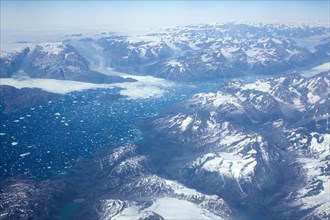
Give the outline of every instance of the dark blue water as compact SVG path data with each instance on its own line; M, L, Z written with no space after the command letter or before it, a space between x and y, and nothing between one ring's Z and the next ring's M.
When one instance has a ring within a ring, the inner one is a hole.
M1 148L0 178L24 173L39 178L47 178L64 173L78 160L89 158L95 149L101 147L116 147L124 143L140 141L143 137L135 124L137 120L157 115L160 110L167 106L189 98L196 93L214 91L224 83L206 83L186 84L169 88L165 95L161 98L154 98L138 100L132 100L118 96L119 89L101 89L70 93L60 100L49 102L39 106L0 116L1 124L0 136Z

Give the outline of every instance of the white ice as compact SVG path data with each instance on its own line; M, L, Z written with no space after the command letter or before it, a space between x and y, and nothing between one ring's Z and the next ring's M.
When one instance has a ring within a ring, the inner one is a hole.
M330 62L325 62L327 63L324 63L318 66L312 68L308 70L306 70L302 72L302 76L307 77L307 78L312 77L316 75L321 72L328 71L330 71Z
M189 219L219 219L219 217L208 211L202 208L197 205L187 201L176 199L178 198L163 197L165 198L160 198L155 201L151 206L146 209L142 210L137 206L132 206L125 209L117 216L112 219L137 219L142 217L144 211L152 211L160 215L166 219L182 219L180 220Z

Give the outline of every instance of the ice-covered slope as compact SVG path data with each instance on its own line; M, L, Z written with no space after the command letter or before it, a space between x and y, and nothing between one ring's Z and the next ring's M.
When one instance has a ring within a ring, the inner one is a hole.
M110 36L99 39L97 43L103 48L107 59L108 65L121 70L157 76L174 80L195 80L228 77L250 74L271 74L318 64L325 62L329 59L329 41L327 28L307 26L300 27L283 25L266 25L238 24L233 23L229 24L203 25L194 25L171 28L146 36L141 36L133 41L131 37L123 36ZM305 41L310 43L303 43Z
M329 72L324 72L310 78L303 78L298 74L258 81L247 84L237 81L231 82L216 92L199 94L186 101L165 110L157 117L147 120L140 124L144 132L144 141L137 145L129 144L111 150L103 149L96 153L92 159L79 162L68 175L47 181L27 180L21 177L0 181L3 204L0 214L6 218L49 218L58 215L69 200L80 208L73 214L73 219L173 219L255 219L259 218L276 219L329 219L329 135L328 114ZM51 211L46 201L57 201Z
M94 83L109 83L131 81L135 81L132 79L126 79L116 76L108 76L95 71L90 70L88 61L81 56L70 44L63 42L58 42L54 43L46 43L38 44L32 49L27 48L21 53L15 53L9 54L1 58L1 73L1 77L11 77L13 76L23 78L21 77L41 78L67 80L71 80Z
M129 144L116 149L112 152L99 154L93 160L81 165L79 169L87 180L82 184L86 200L82 205L81 212L77 213L76 218L79 219L87 216L93 219L135 219L146 218L145 216L151 214L166 219L189 219L193 218L202 219L229 219L232 214L230 209L226 203L219 197L214 195L206 195L184 186L176 181L163 178L155 174L151 164L146 156L137 154L138 148L134 145ZM97 183L86 181L91 178L98 179ZM91 209L86 207L95 207Z
M60 209L69 198L73 198L73 202L81 206L72 219L196 219L231 219L232 211L223 199L215 195L206 195L184 186L176 181L164 178L155 174L147 157L138 154L137 145L127 144L112 151L102 150L91 160L79 163L75 168L76 177L68 177L51 181L41 181L21 179L17 177L10 180L0 182L2 187L1 196L4 202L0 214L6 218L50 218L56 216ZM49 206L45 203L45 200L55 202ZM60 195L62 199L55 199Z
M2 64L1 76L6 77L23 70L32 77L66 79L100 83L120 80L115 78L111 80L104 76L108 67L126 73L142 75L149 75L179 81L190 81L225 78L252 74L272 74L319 65L329 60L329 28L314 26L295 26L272 24L261 24L255 25L251 24L229 23L225 24L180 26L161 30L157 32L136 36L125 36L113 33L105 35L96 35L92 38L82 35L78 37L68 37L62 42L52 42L39 44L34 48L30 48L30 54L27 50L19 57L17 52L6 56L2 56L0 60Z
M203 192L219 195L235 207L242 207L254 216L258 215L269 218L294 218L298 217L319 218L329 217L329 200L328 193L330 177L328 172L329 154L329 130L328 126L329 112L329 72L324 72L313 77L306 79L297 74L246 84L238 82L232 82L215 93L199 94L177 106L168 109L159 117L150 122L145 124L145 133L149 143L157 143L156 146L149 146L145 151L158 166L159 172L163 172L167 175Z

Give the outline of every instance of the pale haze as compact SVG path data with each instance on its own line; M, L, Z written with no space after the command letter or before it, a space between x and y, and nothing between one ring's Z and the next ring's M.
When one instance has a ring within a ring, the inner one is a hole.
M42 1L1 1L1 30L16 29L41 29L45 30L53 28L101 27L105 26L119 28L144 27L148 27L202 23L237 21L258 22L329 22L329 1Z
M329 1L1 1L1 51L6 51L19 48L30 45L17 44L14 42L28 42L32 44L47 41L60 41L65 34L80 33L94 33L106 31L110 31L127 34L146 34L147 31L154 31L161 28L170 27L178 25L203 24L234 22L273 23L320 25L325 26L329 25Z

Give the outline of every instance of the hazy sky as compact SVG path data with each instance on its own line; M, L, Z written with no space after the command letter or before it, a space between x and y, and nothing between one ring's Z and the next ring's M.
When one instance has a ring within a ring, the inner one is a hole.
M242 20L256 22L272 22L313 21L329 21L329 1L219 1L77 1L5 1L1 0L1 30L14 29L34 29L78 27L97 26L117 27L127 28L140 26L144 27L165 26L195 23L208 23L234 21Z

